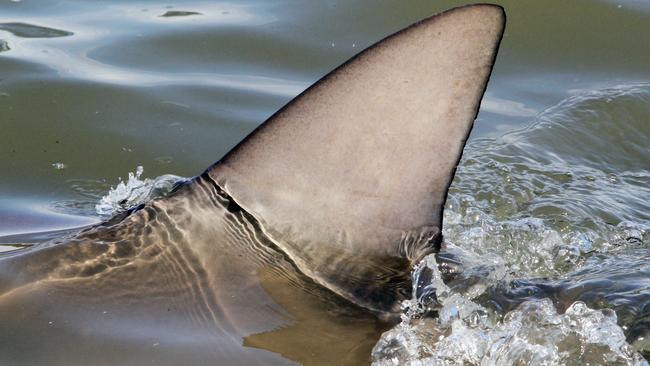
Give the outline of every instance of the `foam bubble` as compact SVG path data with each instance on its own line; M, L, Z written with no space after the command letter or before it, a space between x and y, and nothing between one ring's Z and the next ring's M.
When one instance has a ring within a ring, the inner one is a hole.
M164 175L154 178L150 178L140 179L145 169L141 166L138 166L135 172L129 172L126 182L120 179L120 181L116 186L111 188L107 194L103 196L95 206L96 213L101 216L110 216L124 211L155 198L163 196L169 193L178 182L185 178L173 175Z

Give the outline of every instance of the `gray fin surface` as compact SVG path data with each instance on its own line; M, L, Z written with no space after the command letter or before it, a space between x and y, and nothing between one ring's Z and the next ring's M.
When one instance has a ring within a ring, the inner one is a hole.
M276 113L206 172L239 205L254 216L301 271L337 293L363 306L379 311L391 311L397 301L406 296L403 280L409 277L410 263L435 250L441 238L443 209L448 189L479 108L496 56L505 25L505 13L500 6L480 4L456 8L425 19L374 44L322 78Z

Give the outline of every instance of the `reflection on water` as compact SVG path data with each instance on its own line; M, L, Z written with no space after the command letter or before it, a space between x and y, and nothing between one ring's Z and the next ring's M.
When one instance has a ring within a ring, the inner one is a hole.
M234 343L250 350L249 359L267 363L348 364L368 363L374 346L373 361L383 364L426 361L512 364L516 361L606 364L640 364L637 351L648 354L648 270L650 159L648 148L650 105L650 37L645 37L650 19L647 3L636 1L503 1L510 20L497 63L475 128L450 194L445 220L447 251L437 257L444 285L429 274L427 291L416 290L416 303L405 304L405 319L393 329L363 312L339 303L321 305L322 295L309 297L262 271L257 294L267 294L264 313L298 320L240 336ZM0 251L64 237L107 216L169 191L177 176L194 176L220 157L252 129L313 81L367 45L418 19L462 2L415 0L407 6L390 0L304 3L243 1L237 3L125 1L34 1L0 2L0 199L0 246ZM38 298L47 284L24 290L27 298L42 300L12 314L12 329L19 329L1 356L20 358L34 353L34 341L42 345L34 359L51 364L50 355L66 356L55 345L87 354L116 347L123 353L106 353L105 363L208 363L232 341L178 319L195 319L206 314L206 308L191 309L188 316L162 316L165 301L178 305L186 299L154 294L150 300L134 296L132 301L154 302L152 311L102 307L116 302L90 290L98 299L93 308L57 309L55 298ZM169 264L150 279L170 285L172 294L184 293L172 285L207 275L187 270L200 260L189 251L154 251L147 255L163 255ZM97 322L80 345L69 323L86 324ZM149 179L139 175L117 179L138 166L146 166ZM213 288L200 280L189 295L204 298L201 289ZM57 317L29 319L41 307ZM123 267L124 279L147 274ZM65 289L84 281L79 279L60 286ZM67 169L53 169L54 162L64 163Z
M17 37L26 38L50 38L71 36L74 34L68 31L46 27L23 23L0 23L0 29L9 32Z
M198 12L188 11L173 11L169 10L171 11L166 11L165 13L160 16L163 17L172 17L185 16L198 15L202 15L202 14Z
M0 253L4 252L8 252L16 250L28 248L32 245L29 244L17 243L0 243Z
M54 210L46 203L34 200L15 198L11 198L0 196L0 216L3 218L0 221L0 238L7 236L32 233L37 232L46 232L60 230L70 228L77 228L97 223L98 219L93 217L76 215L70 212L62 212ZM0 242L5 241L1 238Z

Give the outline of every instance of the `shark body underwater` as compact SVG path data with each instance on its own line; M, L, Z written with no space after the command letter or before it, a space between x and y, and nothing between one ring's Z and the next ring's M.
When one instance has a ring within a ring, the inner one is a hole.
M495 5L470 5L429 17L371 46L317 82L277 112L223 158L200 175L176 187L173 192L64 239L59 239L0 257L0 365L64 365L293 364L353 364L369 362L370 350L385 327L381 320L399 312L400 301L411 298L411 269L426 255L437 251L442 241L442 213L448 189L484 93L505 25L505 13Z

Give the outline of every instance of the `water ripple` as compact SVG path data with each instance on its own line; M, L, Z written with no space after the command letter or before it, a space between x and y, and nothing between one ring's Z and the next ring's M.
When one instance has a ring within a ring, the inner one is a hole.
M650 313L647 306L650 294L647 263L650 240L650 159L647 142L650 132L647 118L650 114L650 84L633 84L579 93L542 112L529 128L507 134L501 138L474 140L467 148L451 188L444 219L446 245L436 259L428 257L413 274L415 298L404 303L403 323L384 334L373 353L376 365L410 364L475 365L516 364L520 363L562 365L594 364L648 365L638 353L650 354Z
M0 23L0 30L4 30L12 34L17 37L26 38L51 38L71 36L74 34L68 31L25 23L14 22L16 23Z

